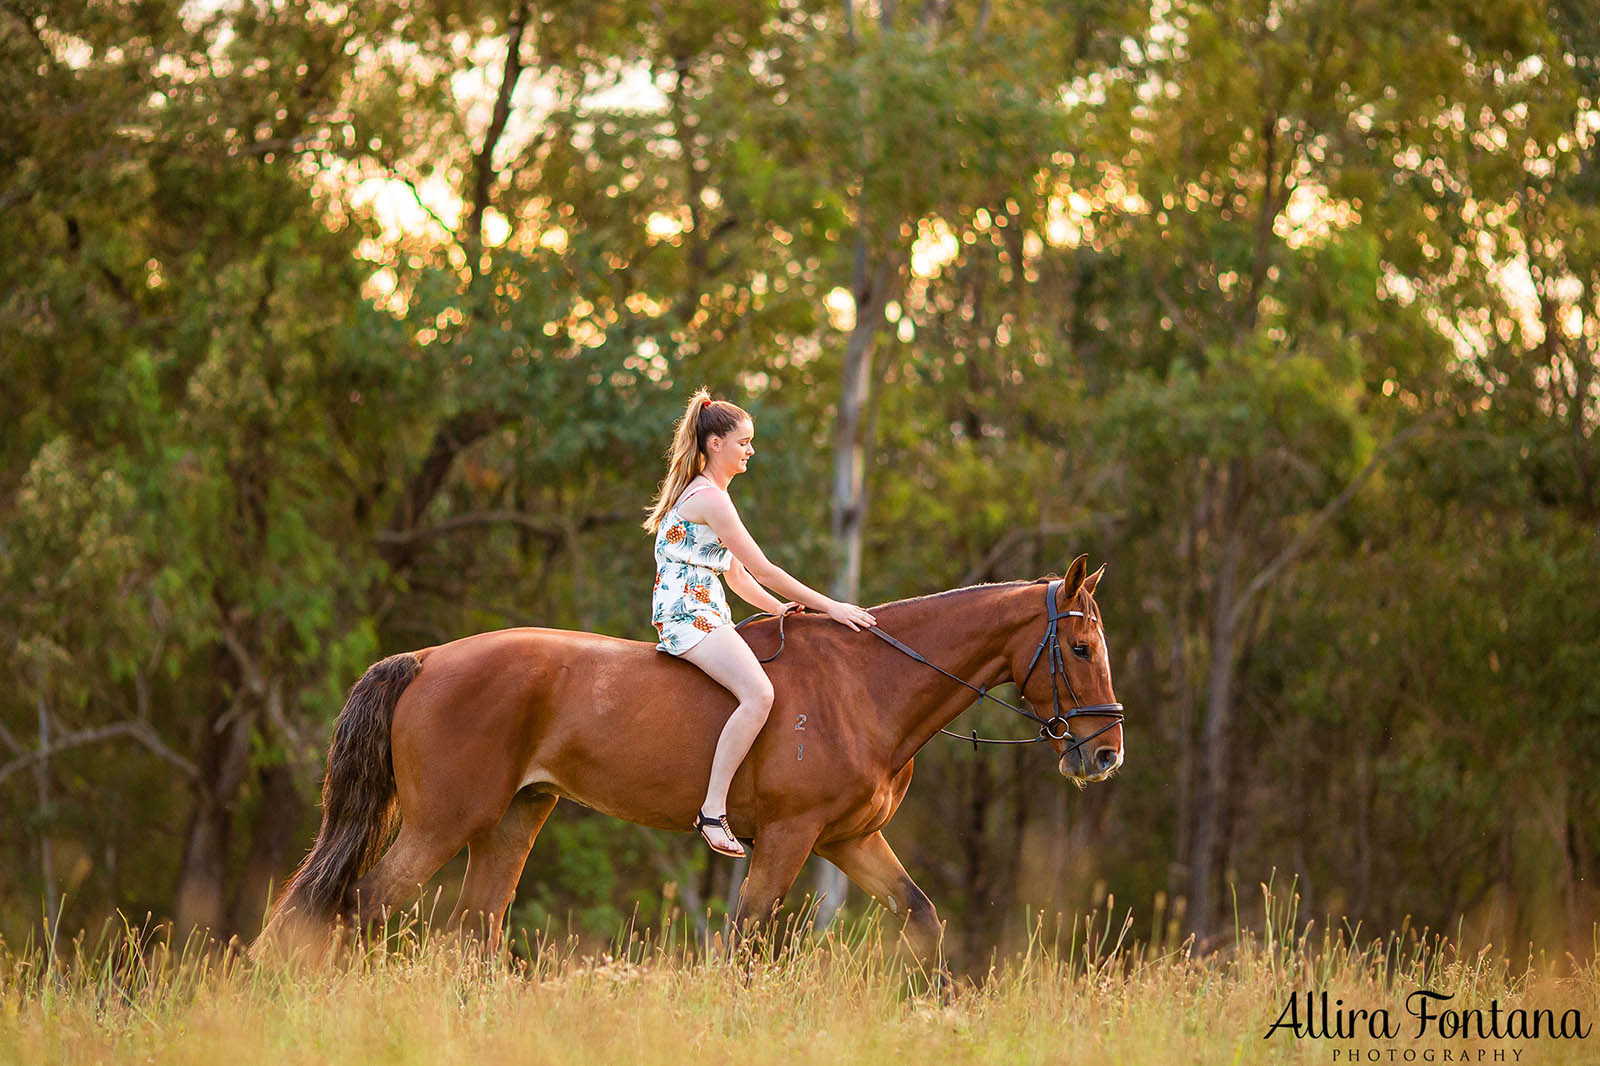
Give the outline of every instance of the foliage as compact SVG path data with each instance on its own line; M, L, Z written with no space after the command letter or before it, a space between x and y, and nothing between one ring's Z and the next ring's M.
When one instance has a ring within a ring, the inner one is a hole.
M637 529L682 392L704 382L755 412L758 456L738 495L748 525L773 557L815 587L830 578L827 483L860 265L869 254L891 277L869 406L865 601L1060 570L1079 549L1111 564L1101 595L1129 726L1128 767L1116 781L1073 796L1038 762L930 748L891 839L959 933L951 951L970 962L1020 938L1019 906L1079 911L1106 894L1166 899L1190 929L1226 939L1226 884L1292 868L1315 908L1387 928L1410 916L1500 944L1535 935L1589 953L1599 852L1594 677L1600 658L1592 596L1600 506L1596 19L1589 3L909 5L383 2L359 5L155 2L134 5L4 4L0 16L0 397L0 648L0 817L6 820L0 928L17 936L66 896L69 924L91 925L119 906L245 934L310 837L325 737L343 691L379 655L504 625L560 625L645 639L649 552ZM694 843L559 810L533 853L514 914L521 923L600 934L673 884L691 915L726 902L731 889Z

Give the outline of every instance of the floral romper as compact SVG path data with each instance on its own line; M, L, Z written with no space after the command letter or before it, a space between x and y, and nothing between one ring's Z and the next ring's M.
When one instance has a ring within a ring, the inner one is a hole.
M733 623L720 577L732 566L732 554L707 524L687 521L677 514L681 505L704 485L685 493L662 520L653 549L657 565L652 601L652 622L660 637L657 650L681 656L717 627Z

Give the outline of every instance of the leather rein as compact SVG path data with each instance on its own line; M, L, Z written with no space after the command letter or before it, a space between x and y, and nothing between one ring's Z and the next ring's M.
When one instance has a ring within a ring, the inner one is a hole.
M974 730L966 736L942 727L939 732L974 744L1012 745L1054 741L1070 741L1063 754L1081 749L1083 745L1124 722L1123 705L1119 703L1084 705L1080 703L1067 672L1060 647L1058 627L1061 620L1070 617L1084 618L1099 623L1098 619L1076 610L1057 611L1056 594L1064 583L1063 579L1053 579L1046 584L1047 619L1045 631L1031 659L1026 673L1017 686L1020 691L1025 687L1042 657L1048 661L1054 714L1046 720L1030 710L992 696L985 685L977 686L931 662L918 652L876 626L867 630L913 660L929 667L978 694L980 701L989 700L1038 724L1040 728L1038 736L1020 740L981 738ZM1105 717L1113 720L1084 738L1076 738L1069 729L1070 719L1081 716ZM776 659L784 649L783 617L778 614L779 647L773 654L759 660L764 664ZM1065 684L1073 705L1063 713L1059 683ZM766 611L741 620L736 629L760 618L775 617Z

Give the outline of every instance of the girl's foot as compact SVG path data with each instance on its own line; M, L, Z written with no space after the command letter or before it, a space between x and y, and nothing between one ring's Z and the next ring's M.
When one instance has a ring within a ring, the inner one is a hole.
M695 828L714 852L731 857L744 857L747 853L732 832L725 813L715 817L709 816L702 810L698 815Z

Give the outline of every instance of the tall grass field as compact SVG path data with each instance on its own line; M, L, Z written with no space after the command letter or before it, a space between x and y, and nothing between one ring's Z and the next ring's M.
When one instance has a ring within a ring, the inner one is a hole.
M57 945L0 947L0 1063L211 1064L601 1064L685 1066L690 1063L1086 1063L1107 1064L1431 1062L1600 1063L1600 972L1594 962L1530 954L1515 964L1493 949L1465 955L1446 937L1405 932L1378 938L1296 922L1289 908L1275 914L1269 894L1265 922L1237 930L1230 948L1202 954L1190 944L1137 939L1133 913L1091 915L1052 932L1038 919L1025 951L994 960L983 972L933 980L896 953L893 934L871 919L767 941L758 952L727 952L671 925L650 935L624 931L603 951L524 936L494 958L414 925L350 951L336 965L259 964L199 941L177 946L160 933L128 926ZM1512 1017L1541 1025L1539 1036L1505 1033ZM1406 1004L1429 992L1427 1032ZM1395 1035L1371 1029L1381 1010ZM1440 1022L1439 1011L1450 1011L1465 1033Z

